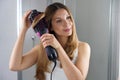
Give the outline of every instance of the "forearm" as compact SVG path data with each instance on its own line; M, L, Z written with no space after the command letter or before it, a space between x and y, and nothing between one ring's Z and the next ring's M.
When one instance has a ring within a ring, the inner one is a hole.
M22 63L22 58L23 48L24 40L27 29L26 28L22 28L22 29L15 44L10 58L9 68L12 70L16 70L19 66L20 68L21 61Z
M66 52L61 48L59 48L58 50L57 48L59 59L62 65L62 69L63 68L66 75L68 79L69 80L85 80L83 77L82 73L81 72L75 65L75 64L72 63L72 62L66 54Z

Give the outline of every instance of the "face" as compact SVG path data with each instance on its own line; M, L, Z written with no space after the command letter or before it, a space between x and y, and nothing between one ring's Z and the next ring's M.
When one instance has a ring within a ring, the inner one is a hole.
M67 37L71 35L72 35L72 24L73 26L72 22L71 17L65 9L59 9L59 11L58 9L52 19L52 29L55 33L56 36L63 37Z

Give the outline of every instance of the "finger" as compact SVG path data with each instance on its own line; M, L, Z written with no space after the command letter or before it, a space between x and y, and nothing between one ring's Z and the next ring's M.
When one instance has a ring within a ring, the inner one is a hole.
M25 12L23 16L23 18L28 19L29 14L30 16L31 10L29 10Z
M27 12L27 16L26 16L27 18L30 14L32 10L28 10Z
M27 10L29 11L26 11L25 15L28 16L30 14L32 10Z
M42 40L49 39L53 38L51 36L51 34L46 33L44 34L39 38Z
M43 42L43 44L44 48L51 45L50 41L47 41Z
M45 42L51 42L52 40L53 39L49 37L45 37L41 39L42 43Z

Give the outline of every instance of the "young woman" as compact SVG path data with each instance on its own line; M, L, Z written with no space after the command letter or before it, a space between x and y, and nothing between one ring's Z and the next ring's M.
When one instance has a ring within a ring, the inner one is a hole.
M25 35L30 26L31 25L29 19L28 21L28 17L31 12L32 11L27 11L23 17L22 29L16 42L11 55L10 62L9 66L11 70L16 71L23 70L28 68L35 64L36 64L36 72L35 76L37 80L49 80L48 77L52 69L53 62L49 61L46 54L45 49L46 46L51 46L56 49L58 56L57 61L57 65L54 71L53 75L53 80L56 80L55 77L58 80L84 80L86 79L89 67L90 53L90 48L89 44L85 42L79 41L77 37L75 24L71 14L67 7L64 5L60 3L53 3L46 8L45 13L45 19L48 24L49 33L47 33L43 34L40 38L40 44L37 45L32 49L23 55L23 47Z

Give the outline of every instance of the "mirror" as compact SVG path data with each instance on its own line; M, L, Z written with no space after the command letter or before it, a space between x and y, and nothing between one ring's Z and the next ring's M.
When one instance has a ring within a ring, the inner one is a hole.
M67 0L35 0L37 1L29 0L24 0L20 2L19 7L21 4L21 9L19 13L23 14L26 10L31 9L36 9L40 11L44 11L47 5L53 2L57 2L56 1L63 3L70 8L71 11L75 20L77 31L78 36L81 41L84 41L89 43L91 47L91 56L89 72L87 78L87 80L117 80L118 76L118 72L116 72L118 68L118 64L117 66L118 61L118 46L119 46L116 41L118 39L113 37L117 37L118 32L113 32L119 29L114 27L116 25L114 21L115 21L116 17L114 15L118 13L114 13L114 11L119 4L118 3L117 5L115 0L113 0L113 2L110 0L104 1L106 0L71 0L73 1ZM18 72L19 80L34 80L35 65L33 67L24 71L20 72ZM23 50L26 51L32 48L38 41L35 36L34 33L33 34L31 30L28 33L25 43L26 45L24 46L29 48ZM29 41L30 39L32 44L28 43L28 39ZM31 40L31 37L35 38L33 41L33 39ZM114 59L116 59L117 57L117 60Z
M23 14L26 10L33 9L35 8L41 11L44 11L45 7L49 4L56 1L62 2L69 7L71 11L75 20L77 31L78 36L81 41L84 41L89 43L91 47L91 56L89 72L87 78L87 80L118 80L118 76L120 72L119 66L120 64L119 52L120 30L120 4L120 0L13 0L11 3L11 0L1 0L0 3L1 12L0 15L1 20L0 18L1 25L0 23L1 28L0 35L0 45L1 43L0 50L0 80L35 80L34 78L35 66L26 70L17 73L17 72L10 71L9 66L9 60L13 46L19 33L20 27L20 21ZM29 32L28 30L27 36L25 40L25 47L24 51L31 49L34 45L38 43L38 39L33 32L31 28Z

